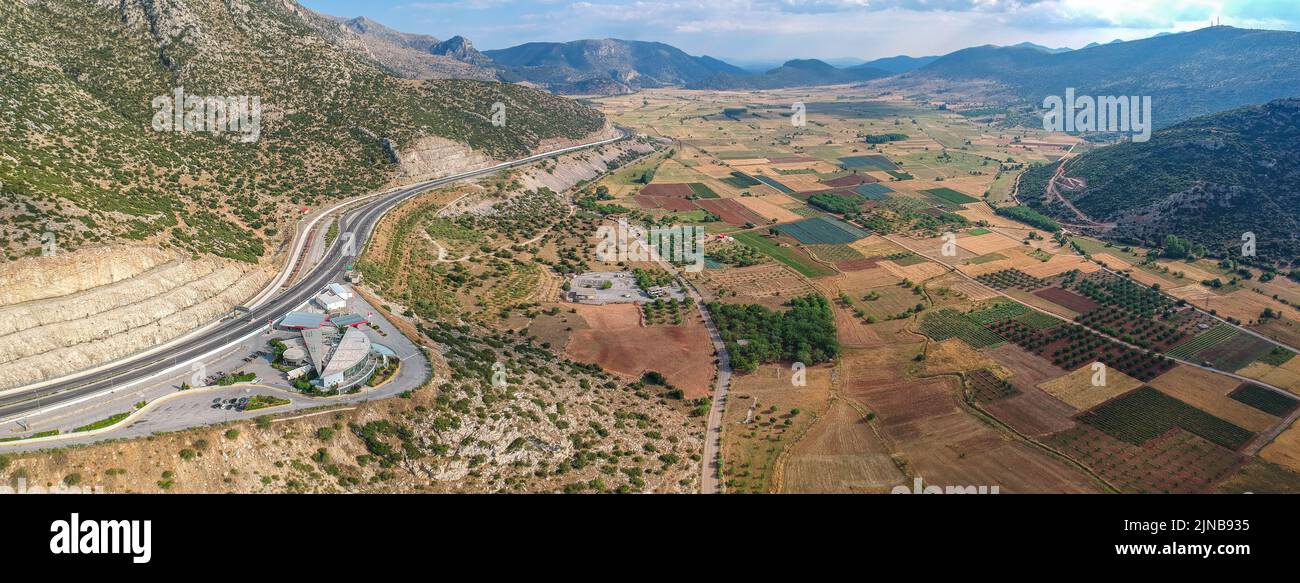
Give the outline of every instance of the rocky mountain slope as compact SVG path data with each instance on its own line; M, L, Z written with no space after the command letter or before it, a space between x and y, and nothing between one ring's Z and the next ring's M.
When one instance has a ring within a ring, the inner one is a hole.
M0 3L0 225L0 259L39 254L44 233L52 233L63 252L127 239L196 255L208 254L248 262L257 262L286 231L301 208L371 191L394 180L399 170L386 143L399 153L429 135L463 144L490 158L503 159L526 155L545 140L582 138L607 126L602 114L568 100L524 87L468 80L411 81L399 78L368 57L356 32L287 0L34 0ZM195 114L178 124L164 110L181 89L181 111L206 113L207 97L247 97L248 112L258 97L261 116L249 115L240 132L215 132L219 117ZM495 102L507 105L508 123L500 128L489 122Z
M1100 148L1065 162L1063 177L1056 181L1071 204L1096 221L1115 224L1109 235L1136 239L1158 245L1170 234L1203 246L1214 254L1240 257L1243 233L1255 233L1259 258L1285 265L1300 259L1300 99L1287 99L1194 119L1154 133L1149 142L1121 144ZM1044 196L1048 182L1060 163L1032 168L1021 180L1020 200L1072 223L1077 218L1067 207Z
M474 58L472 45L467 52L462 46L469 43L459 36L444 42L432 36L400 32L364 17L348 18L320 15L326 20L317 22L323 26L320 32L340 45L375 61L396 74L413 79L461 79L498 80L498 74L489 60L482 58Z
M638 89L690 84L723 73L745 74L742 70L710 57L695 57L664 43L609 39L574 41L565 43L529 43L505 49L487 51L483 53L506 71L503 75L543 86L560 93L627 93Z

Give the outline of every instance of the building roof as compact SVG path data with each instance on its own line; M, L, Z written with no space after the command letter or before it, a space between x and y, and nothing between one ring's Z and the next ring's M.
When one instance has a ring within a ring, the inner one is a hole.
M347 327L367 323L368 319L356 314L348 314L346 315L334 318L330 322L337 327Z
M350 296L352 293L341 285L337 283L331 283L327 286L331 292L341 298Z
M317 329L304 329L302 332L304 341L311 364L319 371L324 367L329 353L324 331Z
M324 323L325 319L324 315L308 312L289 312L281 321L280 325L285 328L294 328L313 329L318 328Z
M349 328L337 345L329 359L328 363L320 374L322 380L341 373L351 368L359 363L369 355L371 348L370 338L363 332L355 328Z
M324 306L337 305L335 304L345 303L341 297L329 292L325 292L317 296L317 301Z

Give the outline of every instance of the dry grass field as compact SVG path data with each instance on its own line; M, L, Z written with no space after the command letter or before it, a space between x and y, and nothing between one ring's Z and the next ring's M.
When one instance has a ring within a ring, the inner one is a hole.
M827 412L791 450L783 468L782 492L795 493L886 493L896 486L906 484L906 478L895 463L888 448L883 444L862 412L845 400L835 400Z
M1061 377L1038 384L1039 388L1077 409L1086 410L1141 386L1141 381L1128 376L1118 370L1107 368L1106 373L1106 383L1102 386L1094 386L1092 382L1094 373L1091 366L1086 365Z
M761 365L755 372L734 377L730 396L731 404L724 413L723 448L724 474L728 490L734 492L768 492L774 488L773 479L778 474L777 461L785 451L796 443L796 437L813 424L828 406L831 386L831 366L815 366L805 370L805 387L794 386L791 381L792 373L788 365L782 364Z
M732 199L741 204L757 215L768 221L774 221L778 223L783 223L795 221L802 219L803 217L766 199L775 198L771 196L764 196L762 197L741 197Z
M1259 380L1295 393L1300 394L1300 357L1294 357L1281 365L1276 366L1260 362L1255 362L1240 370L1236 374Z

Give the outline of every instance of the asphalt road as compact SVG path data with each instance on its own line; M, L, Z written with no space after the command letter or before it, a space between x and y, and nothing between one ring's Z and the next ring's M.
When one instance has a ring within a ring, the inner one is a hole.
M314 269L285 291L252 311L251 318L228 321L201 338L162 352L123 362L90 375L47 385L28 391L16 391L0 398L0 420L14 421L36 412L123 388L162 373L176 366L198 361L206 355L238 342L264 328L268 320L275 319L303 304L328 283L338 280L354 256L347 254L347 233L353 234L352 249L361 250L382 216L403 202L426 191L459 181L484 176L561 154L624 140L632 134L624 131L620 137L552 151L484 169L412 185L357 208L340 218L340 234Z

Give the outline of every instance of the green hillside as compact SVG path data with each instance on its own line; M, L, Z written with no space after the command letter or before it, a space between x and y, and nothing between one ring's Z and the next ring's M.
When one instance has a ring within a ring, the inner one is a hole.
M1212 255L1240 257L1243 232L1256 234L1258 258L1287 265L1300 256L1300 99L1288 99L1195 119L1155 133L1146 143L1125 143L1099 148L1066 162L1066 177L1081 179L1086 187L1062 191L1078 209L1094 220L1117 223L1111 237L1125 237L1155 245L1171 235L1205 246ZM1045 205L1043 195L1056 164L1032 168L1021 180L1021 200L1049 214L1075 223L1073 215L1059 204Z
M158 2L128 0L105 7L77 0L0 3L0 234L0 261L36 252L42 232L55 232L62 250L120 239L132 239L250 261L264 255L283 234L300 208L370 191L392 179L395 169L381 143L387 138L400 150L420 137L433 135L467 143L499 159L521 157L547 138L581 138L604 126L602 114L568 100L519 86L471 81L412 82L394 77L367 58L319 32L330 27L319 16L291 2L274 0ZM178 86L189 96L259 96L262 112L260 140L244 144L236 134L157 132L152 127L155 97L171 96ZM493 102L507 104L508 125L496 128L489 121Z

